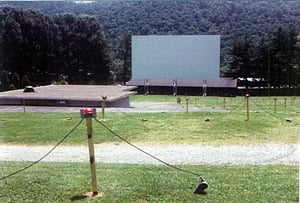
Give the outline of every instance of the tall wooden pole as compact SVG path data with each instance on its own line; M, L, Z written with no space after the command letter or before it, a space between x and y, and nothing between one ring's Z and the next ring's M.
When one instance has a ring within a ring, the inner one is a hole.
M90 160L91 178L92 184L92 196L98 195L97 185L96 174L95 156L94 149L93 137L92 122L92 117L87 117L86 120L87 131L88 141L89 152Z
M96 109L88 108L86 108L80 111L81 115L81 117L86 119L87 132L88 142L89 152L89 156L91 176L92 190L91 192L88 192L84 195L91 197L102 197L103 195L103 193L98 191L97 186L96 168L95 159L94 146L93 137L92 118L95 118L96 116Z

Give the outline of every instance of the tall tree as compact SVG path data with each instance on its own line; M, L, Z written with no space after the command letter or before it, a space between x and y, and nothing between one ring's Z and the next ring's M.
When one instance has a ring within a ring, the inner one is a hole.
M64 14L55 16L55 22L58 33L55 39L55 47L53 50L58 52L54 53L54 58L56 66L55 73L62 74L68 76L70 81L74 82L78 81L85 82L92 80L98 83L102 83L108 80L111 61L106 39L97 20L93 17L84 15L80 16L76 16L72 14Z
M0 68L8 72L11 76L10 80L13 81L16 88L21 88L21 86L32 82L35 84L47 84L52 80L56 80L61 76L73 83L85 83L92 81L99 83L107 83L110 74L111 60L107 41L97 19L93 16L83 15L78 16L71 14L65 14L52 17L31 9L24 9L13 7L4 7L0 9L0 24L1 28L0 35L0 57L2 64Z
M290 26L288 30L287 31L288 44L287 55L288 65L287 63L287 68L286 73L287 71L286 79L286 83L290 89L290 87L296 87L294 86L299 85L299 78L298 78L300 74L299 59L300 54L299 47L300 46L297 46L299 31L298 32L294 26Z
M131 33L127 33L124 37L122 43L122 47L121 49L123 57L123 75L122 73L123 80L124 85L130 79L131 75L131 43L131 37L132 37Z
M3 61L3 65L5 69L11 72L18 74L21 78L26 75L35 80L43 81L48 61L48 56L47 56L49 41L47 33L48 24L46 22L50 22L50 19L46 17L41 13L37 11L31 10L24 10L19 8L7 7L2 10L7 18L3 21L4 25L3 34L3 46L4 50L3 54L5 59Z
M255 68L254 71L253 77L255 78L259 78L260 79L260 83L257 85L261 86L263 85L266 86L268 84L270 71L270 50L269 43L271 43L264 38L262 38L260 42L256 48L254 63Z
M285 86L290 87L296 85L297 81L296 76L298 75L299 69L297 65L297 61L296 58L299 53L297 50L297 34L296 30L292 27L286 28L286 31L283 27L279 27L277 31L273 35L271 42L271 81L271 85L277 87Z
M252 43L249 39L247 35L246 35L243 40L236 41L234 42L232 51L231 56L231 60L229 65L231 74L228 74L231 76L235 78L240 78L244 79L246 88L250 87L249 86L249 83L248 78L253 77L255 72L254 63L254 52Z
M2 9L0 9L0 74L1 76L4 70L3 65L3 56L4 52L3 45L3 40L4 22L5 17L3 13ZM0 77L0 87L1 85L2 81ZM0 90L1 92L1 87Z

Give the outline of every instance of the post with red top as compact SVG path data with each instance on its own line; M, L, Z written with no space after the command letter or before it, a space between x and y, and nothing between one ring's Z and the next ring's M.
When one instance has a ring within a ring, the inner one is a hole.
M105 117L105 105L106 107L105 103L107 98L107 96L102 96L101 104L102 110L102 121L104 121Z
M86 120L87 131L88 141L89 152L90 160L91 177L92 187L92 191L86 193L86 196L95 197L102 197L103 195L103 193L98 191L97 187L96 172L95 157L94 148L93 135L92 122L92 118L95 118L96 116L96 109L94 108L85 108L80 110L81 118L85 118Z
M250 120L249 119L249 99L250 95L248 94L245 95L246 105L247 113L247 117L246 121Z

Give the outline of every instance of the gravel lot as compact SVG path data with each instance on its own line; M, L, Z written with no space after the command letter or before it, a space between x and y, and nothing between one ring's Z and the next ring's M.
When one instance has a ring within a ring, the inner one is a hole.
M206 146L197 144L163 145L155 145L151 144L137 143L136 145L147 152L171 164L194 164L199 165L210 164L214 165L221 164L230 164L234 165L241 164L258 165L275 164L298 165L300 155L299 144L276 144L270 143L266 144L246 145L227 145L215 147L216 146ZM107 143L105 144L99 144L95 145L95 152L96 162L111 163L150 164L161 164L158 161L142 153L126 143ZM52 149L52 146L32 146L14 145L0 144L0 161L36 161ZM48 156L42 161L53 162L88 162L89 157L87 144L86 146L59 146ZM168 103L153 104L151 103L140 102L131 104L132 108L107 108L107 112L166 112L185 111L185 107L181 105ZM26 111L41 112L79 112L80 108L52 107L26 107ZM23 107L17 106L0 106L1 112L23 112ZM189 111L225 111L221 109L199 108L190 106Z
M155 112L153 113L162 112L185 112L186 108L184 104L180 104L168 102L135 102L131 102L131 107L129 108L116 108L110 107L105 109L106 112L124 112L128 113L133 112ZM49 107L41 106L25 106L25 111L27 112L78 112L79 114L81 108L83 107L61 107L47 106ZM191 105L190 105L188 109L189 112L197 111L206 112L225 112L227 111L220 108L198 107ZM18 106L0 105L0 111L3 112L22 112L24 111L24 107L22 106ZM102 108L97 108L97 113L101 112Z
M181 144L179 145L157 145L137 144L138 147L151 154L171 164L193 164L197 165L212 164L210 165L225 164L236 165L240 164L255 165L276 164L295 165L299 164L299 145L297 144L290 145L282 144L270 144L248 145L228 145L216 147L212 146L206 146L194 144L190 145ZM106 144L99 144L95 145L95 152L96 162L109 163L151 164L161 164L158 161L130 146L126 144L121 144L110 143ZM0 161L35 161L46 154L50 150L52 149L52 146L34 146L12 145L6 145L2 144L0 147ZM59 146L48 156L42 161L51 162L88 162L89 158L88 150L88 146Z

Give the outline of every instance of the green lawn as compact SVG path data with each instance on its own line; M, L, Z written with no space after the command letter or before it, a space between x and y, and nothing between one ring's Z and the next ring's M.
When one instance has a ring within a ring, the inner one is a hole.
M91 190L90 172L88 163L39 163L39 164L19 174L4 180L0 181L0 202L69 202L72 200L79 202L214 202L250 202L299 202L299 197L298 166L282 166L278 165L262 166L180 166L187 170L195 171L204 175L209 183L206 195L197 195L192 193L198 183L198 177L176 171L165 166L147 165L109 164L97 164L97 182L99 190L104 193L104 197L98 199L88 198L84 198L83 194ZM26 165L28 163L4 162L0 162L0 176L3 176Z
M68 202L72 201L83 202L220 202L226 203L231 202L299 202L299 181L298 166L271 165L261 166L195 166L185 165L179 166L187 170L202 174L209 181L209 187L206 195L196 195L192 193L198 182L198 178L189 174L179 172L165 166L147 165L111 164L97 164L97 174L98 186L105 196L99 199L85 198L81 194L91 190L90 171L88 163L40 163L16 175L0 181L0 202ZM276 114L274 110L274 99L267 97L250 97L250 119L245 122L246 114L245 101L243 97L232 98L212 97L189 97L189 104L212 110L225 108L226 112L211 112L143 113L106 113L106 121L103 123L113 131L131 142L160 143L199 143L212 145L262 143L274 142L279 143L299 143L300 106L297 98L295 102L289 98L285 101L284 97L277 98ZM70 132L81 120L79 113L6 113L0 112L0 143L13 144L41 145L48 144L53 145ZM62 144L68 145L87 145L87 140L85 120ZM94 138L96 143L121 141L104 128L97 122L93 122ZM176 103L177 97L169 96L144 96L139 95L131 97L133 102L163 102ZM24 162L0 162L0 178L24 167L30 163ZM183 101L180 105L184 105L185 96L181 96Z
M232 144L276 142L283 143L297 143L299 139L300 109L300 105L296 103L291 105L290 100L285 108L284 98L278 98L276 113L274 111L274 98L264 98L256 97L250 98L250 119L246 121L247 115L243 97L232 98L225 98L225 112L212 112L217 108L223 108L224 98L212 97L190 97L190 102L195 101L193 105L212 110L207 112L191 112L187 113L183 112L147 113L113 113L107 112L105 124L115 132L132 142L173 143L201 143L213 145ZM0 113L0 142L5 143L40 144L53 144L66 134L81 120L79 113ZM96 143L109 142L118 142L120 140L104 129L98 123L93 122L94 135ZM86 127L84 122L79 127L63 144L86 144ZM133 96L132 101L144 101L149 98L150 101L158 102L162 100L166 100L176 103L176 98L171 96ZM101 112L97 112L100 118Z

